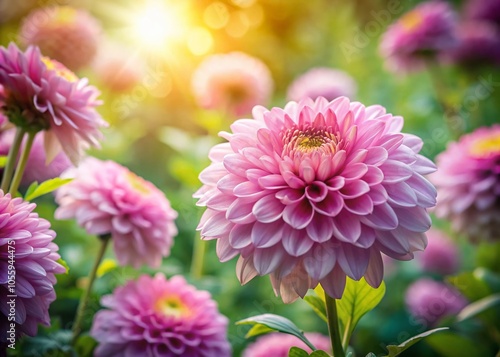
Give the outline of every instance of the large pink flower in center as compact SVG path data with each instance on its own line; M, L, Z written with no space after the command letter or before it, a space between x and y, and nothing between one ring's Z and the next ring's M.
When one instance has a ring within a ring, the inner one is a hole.
M422 176L436 170L431 161L418 154L422 146L421 138L401 133L404 118L387 114L382 106L365 106L342 97L330 102L322 98L289 103L284 109L256 107L253 112L254 119L239 119L231 127L233 133L221 133L229 142L216 145L209 154L213 163L199 175L204 186L194 195L199 198L198 205L207 207L199 226L203 239L217 239L217 252L221 261L227 261L239 254L237 274L241 282L245 283L257 275L270 275L275 292L286 302L294 301L320 282L329 296L340 298L343 292L346 275L357 280L364 276L372 286L378 286L383 278L382 252L398 260L412 259L414 251L423 249L426 244L425 231L429 229L431 222L426 209L435 205L436 189Z

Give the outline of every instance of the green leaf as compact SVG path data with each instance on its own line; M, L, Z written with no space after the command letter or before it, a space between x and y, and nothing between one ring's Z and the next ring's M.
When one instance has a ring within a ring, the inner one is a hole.
M264 314L255 316L236 322L237 325L247 324L252 325L260 324L265 326L272 330L292 335L297 337L305 343L309 347L313 350L317 350L316 349L309 340L305 337L303 333L293 322L286 318L278 315L270 314Z
M471 301L475 301L487 296L491 294L491 290L486 283L472 272L467 272L451 277L447 278L447 281L460 291L467 299Z
M58 263L63 266L66 270L67 271L64 273L62 273L66 275L69 274L70 267L68 265L66 261L61 258L60 257L57 261L57 263Z
M297 347L291 347L291 349L289 351L288 357L308 357L309 355L309 353L304 350Z
M43 182L35 187L32 191L26 194L24 199L27 201L30 201L38 197L51 192L68 183L73 180L70 178L62 179L64 178L54 178Z
M438 328L424 332L411 338L396 346L397 345L388 345L387 348L389 353L386 357L393 357L397 356L404 351L424 338L433 334L442 331L450 329L447 327L441 327L443 328Z
M484 298L474 302L468 305L459 312L455 320L457 322L461 322L468 319L473 317L494 306L500 304L500 292L499 294L495 294Z
M0 156L0 168L4 168L7 162L7 158L9 157L6 156Z
M446 357L467 356L493 356L492 351L489 351L487 347L468 337L459 335L451 332L446 332L428 337L425 342L438 352L440 356Z
M29 196L35 191L38 186L38 182L36 181L35 181L31 183L27 190L25 194L25 198Z
M308 295L304 297L304 299L312 308L315 313L322 319L326 322L328 321L327 318L325 304L324 299L321 298L315 295Z
M318 350L313 352L312 351L311 357L330 357L330 355L324 351L320 350Z
M377 356L373 353L372 352L368 353L365 357L375 357Z
M273 329L261 324L257 324L253 326L252 326L250 330L247 333L245 337L248 338L255 336L256 336L269 333L270 332L274 331Z

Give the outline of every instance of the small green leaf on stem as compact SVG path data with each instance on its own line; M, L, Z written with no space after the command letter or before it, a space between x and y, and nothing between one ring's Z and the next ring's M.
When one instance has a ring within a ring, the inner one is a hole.
M64 178L56 178L50 179L45 181L38 185L33 184L29 187L28 191L25 196L25 201L30 201L38 197L51 192L68 183L73 180L70 178L62 179ZM31 187L34 186L34 188Z
M324 300L319 297L315 295L308 295L304 297L304 299L312 308L315 313L322 319L326 322L327 322L327 318L326 313Z
M309 353L304 350L297 347L291 347L291 349L289 351L288 357L308 357L309 355Z
M496 293L498 294L491 295L479 300L472 303L468 305L459 312L455 320L457 322L461 322L468 319L473 317L488 309L500 304L500 293Z
M387 349L389 353L386 357L395 357L402 353L404 351L424 338L433 334L442 331L450 329L447 327L441 327L443 328L438 328L424 332L411 338L396 346L397 345L389 345L388 344Z

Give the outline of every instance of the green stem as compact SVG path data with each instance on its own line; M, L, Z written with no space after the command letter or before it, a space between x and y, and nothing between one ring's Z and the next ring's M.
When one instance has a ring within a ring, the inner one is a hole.
M2 179L1 188L5 194L9 190L10 182L16 166L17 157L21 146L24 135L26 133L22 128L17 128L14 140L10 149L9 152L6 165L4 169L3 177Z
M106 250L108 244L112 236L108 234L109 235L98 236L101 243L97 256L91 271L89 275L89 279L88 284L80 301L77 312L72 331L73 330L72 345L75 345L77 339L81 332L81 326L86 307L87 306L90 295L94 281L95 281L97 270L101 262Z
M13 178L11 184L9 191L14 196L21 182L24 171L26 166L36 133L37 132L29 132L27 141L23 149L20 160L18 164Z
M191 273L194 279L199 279L203 276L204 260L207 243L203 240L196 234L194 243L192 259L191 266Z
M340 331L337 310L336 302L334 298L331 298L325 291L325 304L327 312L328 326L332 347L334 357L345 357L345 353L342 344L340 336Z

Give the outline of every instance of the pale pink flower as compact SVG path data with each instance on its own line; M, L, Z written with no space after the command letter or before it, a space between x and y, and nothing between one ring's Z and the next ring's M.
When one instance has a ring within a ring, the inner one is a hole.
M199 66L193 74L192 85L196 99L200 106L206 109L213 109L226 111L230 114L238 116L240 115L249 114L254 106L259 104L264 105L268 102L272 94L273 88L273 82L270 71L267 67L261 60L240 52L234 52L226 54L218 54L207 57Z
M0 344L7 342L7 338L13 337L7 331L11 329L10 322L15 323L14 342L20 336L26 334L32 336L36 335L39 322L46 326L50 326L49 306L56 298L53 286L56 282L55 274L65 273L65 268L57 262L60 257L58 253L58 247L53 241L56 235L54 231L50 229L50 223L34 212L35 204L24 201L20 198L11 198L10 194L5 195L0 189L0 214L1 218L0 237L0 263L1 267L0 288L0 310L2 317L0 324L1 332ZM14 271L15 275L10 272Z
M98 147L102 134L98 127L106 126L106 122L101 118L95 108L102 103L97 99L99 92L92 86L88 85L87 79L79 79L60 63L41 56L39 49L35 47L29 47L24 53L19 50L15 44L11 43L8 48L0 47L0 85L4 86L5 98L4 110L10 121L28 131L35 131L44 130L44 145L48 163L52 160L62 148L73 163L77 162L87 147L92 146Z
M94 352L96 357L141 356L226 357L231 356L231 347L227 339L228 319L219 313L216 303L207 291L199 290L188 284L182 276L175 276L167 280L163 274L159 273L152 277L143 275L135 281L129 281L125 286L117 288L112 295L104 296L100 301L105 308L95 315L90 335L100 343Z
M398 260L413 259L413 251L425 249L427 241L424 233L432 224L426 209L435 205L435 188L422 176L435 170L434 163L418 154L423 144L419 137L401 133L404 118L386 113L385 108L377 105L368 107L343 97L330 102L322 98L288 103L284 109L256 107L253 111L253 119L239 119L231 125L232 133L222 132L221 136L229 141L213 147L209 154L212 164L199 175L204 186L194 195L199 198L198 205L207 207L198 228L204 239L217 239L217 253L223 263L238 255L237 276L243 284L257 275L270 275L275 292L286 302L292 301L320 283L331 297L341 298L344 288L346 275L356 280L364 276L370 285L377 287L383 278L382 252Z
M72 70L76 71L90 64L97 52L101 33L101 27L97 20L86 10L73 8L69 6L52 6L34 9L23 21L21 25L19 37L22 44L27 45L38 46L43 54L61 63Z
M288 357L291 347L298 347L310 353L313 351L297 337L291 335L278 333L272 333L260 337L246 348L243 353L242 357ZM331 343L329 337L323 335L318 333L305 333L306 338L313 344L316 349L325 351L331 353Z
M75 219L89 234L102 235L111 234L115 254L120 265L131 265L137 268L144 263L157 268L161 263L162 257L168 256L177 230L174 221L177 215L162 192L151 183L134 174L126 168L112 161L103 161L89 157L82 162L78 168L73 168L63 173L62 177L74 177L74 180L58 189L56 193L56 201L59 205L55 213L56 219Z
M357 84L351 76L345 72L340 70L329 68L317 67L310 70L295 79L288 89L286 98L290 101L298 101L307 98L315 99L319 97L323 97L330 101L341 96L345 96L351 99L355 97L357 89Z
M459 141L450 143L445 151L436 157L439 170L430 177L438 190L438 203L435 211L436 217L449 219L452 223L453 227L457 232L466 234L473 242L488 241L500 241L500 124L489 127L482 127L472 133L462 136Z
M442 275L450 275L456 273L460 266L460 253L458 248L454 242L443 232L435 229L430 229L427 233L428 241L428 245L424 251L416 254L417 259L416 259L424 271L432 273L436 273Z

